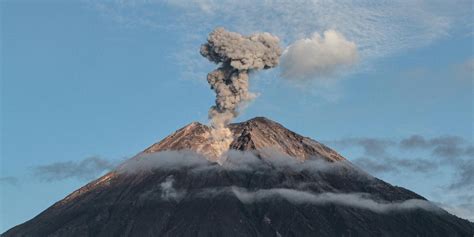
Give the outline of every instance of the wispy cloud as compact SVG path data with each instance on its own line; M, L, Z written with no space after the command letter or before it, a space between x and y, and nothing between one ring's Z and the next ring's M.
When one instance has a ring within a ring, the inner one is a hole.
M415 199L407 200L402 202L386 203L382 203L371 199L369 195L361 193L329 193L331 192L317 194L305 191L290 189L264 189L253 192L243 189L232 189L239 199L245 202L254 202L270 198L274 198L275 196L284 198L291 202L300 203L329 204L328 203L337 204L370 210L376 212L381 212L381 213L400 210L406 210L420 208L430 210L439 210L436 206L424 200Z
M458 170L458 175L461 174L460 169L465 166L462 157L472 157L472 147L463 138L455 136L442 136L431 138L426 138L420 135L413 135L398 141L389 139L371 138L347 138L329 142L337 147L359 147L363 149L364 155L354 160L355 163L367 170L375 173L388 172L398 172L402 170L409 170L413 172L424 173L431 172L437 169L441 164L451 166ZM434 157L428 158L413 157L405 158L397 157L393 151L411 151L421 150L429 153Z
M80 161L74 161L58 162L50 164L33 167L33 175L43 181L52 181L68 179L73 178L83 180L89 180L95 178L99 175L114 168L116 165L116 161L112 161L108 160L98 157L90 157L84 159Z
M472 57L471 57L467 59L466 60L456 64L453 68L454 73L453 73L456 78L459 78L464 81L471 82L474 80L474 58Z
M19 181L18 178L11 176L2 176L4 177L0 177L0 183L5 184L11 185L15 186L18 185Z
M370 156L384 155L388 152L386 150L390 147L396 144L396 142L389 139L373 138L344 138L339 140L329 141L325 142L334 145L338 147L362 147L364 151L364 154Z
M173 176L168 176L165 181L160 184L161 194L161 198L167 200L178 200L182 198L185 194L185 192L183 191L179 191L175 189L174 184L175 180L174 180Z
M462 68L469 73L471 73L471 76L474 72L474 58L470 58L468 59L464 62L462 64Z
M404 149L430 149L433 155L446 158L457 158L461 156L469 154L469 147L462 147L466 144L463 138L455 136L443 136L429 139L425 139L425 138L419 135L413 135L400 141L400 147Z
M285 46L309 37L315 32L323 32L331 29L340 33L347 41L356 44L359 61L359 70L368 66L370 61L429 44L448 35L455 30L471 31L470 27L464 27L470 20L471 1L460 0L453 2L437 1L435 5L429 0L413 1L386 1L382 3L370 1L351 1L271 0L265 1L243 0L239 1L229 0L194 0L186 1L154 0L148 1L128 0L85 1L105 17L127 27L148 27L152 29L168 30L174 32L181 32L187 36L179 38L182 50L176 53L176 61L183 67L183 76L195 78L205 78L207 67L206 63L199 55L198 50L208 32L217 26L224 26L231 30L246 34L265 31L277 35Z
M351 160L357 165L368 172L378 174L392 174L407 173L429 175L439 175L438 171L451 171L452 179L447 179L445 183L432 183L433 195L437 196L436 200L443 200L442 206L452 213L468 219L473 220L474 212L474 207L469 205L474 197L472 194L466 196L466 191L474 189L474 150L473 145L461 137L455 136L441 136L428 138L420 135L413 135L405 138L399 139L367 138L347 138L325 142L341 150L349 148L358 148L362 150L362 155ZM446 193L451 193L450 197L446 198ZM422 153L421 158L416 154Z
M118 0L114 1L90 1L94 5L99 6L98 10L104 14L112 16L115 20L122 24L130 24L159 25L166 27L181 28L191 31L207 31L217 25L224 24L233 25L232 29L246 34L257 31L267 31L278 35L288 43L309 35L316 31L323 31L329 29L334 29L342 33L359 45L363 56L377 56L389 54L401 50L426 44L446 35L456 22L464 20L469 17L469 1L457 1L453 3L438 2L434 4L429 1L394 1L379 3L368 1L349 2L345 1L322 1L300 0L296 1L284 0L256 1L247 0L237 1L227 0L217 1L205 0L179 1L157 0L153 1ZM180 14L167 14L167 11L172 11Z
M449 186L450 189L453 189L468 188L472 190L474 189L474 157L471 157L471 159L464 160L460 161L455 164L456 167L456 171L457 175L455 179Z
M438 169L438 163L430 160L419 158L402 158L390 156L382 156L377 158L373 157L360 157L353 160L355 164L361 167L369 172L378 174L381 173L394 173L404 171L409 171L419 173L426 173L431 172Z
M211 188L202 190L197 194L201 197L205 197L221 195L227 195L231 194L236 196L242 203L256 203L281 198L296 204L303 204L326 205L333 204L368 210L373 212L382 213L420 209L437 212L442 211L439 207L425 200L417 199L413 199L397 202L384 202L378 201L366 193L335 193L329 192L315 193L309 191L285 188L276 188L251 190L241 187L232 186L228 187Z

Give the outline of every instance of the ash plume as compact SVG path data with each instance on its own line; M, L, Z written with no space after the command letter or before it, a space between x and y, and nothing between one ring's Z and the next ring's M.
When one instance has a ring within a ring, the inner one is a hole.
M278 65L281 52L278 37L272 35L268 33L258 33L248 36L244 36L238 33L228 31L220 27L210 33L208 37L208 42L202 45L200 51L201 55L205 57L212 62L219 64L218 68L207 75L207 80L211 87L216 93L215 105L210 108L209 115L212 129L211 133L211 137L214 150L217 154L213 154L218 158L228 149L233 139L231 131L227 127L231 120L235 118L238 114L239 106L255 98L255 94L249 92L249 73L253 71L272 68Z

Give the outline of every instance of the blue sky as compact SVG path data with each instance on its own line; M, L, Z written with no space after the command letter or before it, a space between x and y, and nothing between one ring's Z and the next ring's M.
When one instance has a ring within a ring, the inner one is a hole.
M358 4L325 2L320 5L303 0L298 5L283 1L278 4L269 1L250 7L251 2L225 3L208 0L195 0L187 3L183 1L69 1L1 1L1 107L0 232L26 221L91 179L72 177L54 181L44 180L35 175L35 167L66 161L78 162L94 155L109 160L119 160L133 155L193 120L207 123L207 110L214 102L214 95L205 81L206 74L215 66L199 55L199 45L205 42L208 32L218 25L243 33L269 31L279 36L284 47L313 33L333 29L339 31L358 46L359 60L342 73L303 82L297 82L280 77L279 68L252 75L251 88L260 95L242 114L237 121L259 116L266 116L303 135L329 143L346 138L372 138L398 141L414 135L420 135L428 139L443 136L454 136L464 140L458 146L466 149L473 144L473 56L472 1L463 1L447 6L443 1L408 3L393 1L378 4L362 1ZM449 205L456 214L473 218L474 207L466 205L467 187L441 195L457 171L453 166L441 166L433 173L404 172L400 174L374 171L375 175L395 185L402 185L434 201ZM350 160L356 160L364 155L359 146L335 148ZM412 155L392 146L392 156L411 159ZM432 155L431 150L420 150L415 155L431 159L443 159ZM465 154L462 159L472 161L474 157Z

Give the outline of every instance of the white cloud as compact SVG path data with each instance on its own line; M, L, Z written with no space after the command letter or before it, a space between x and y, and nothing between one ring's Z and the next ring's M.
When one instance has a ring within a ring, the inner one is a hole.
M332 173L347 172L352 171L353 178L372 180L370 176L356 168L352 169L346 169L352 164L345 162L328 162L317 159L312 159L301 162L284 155L274 150L269 149L264 151L269 157L265 155L260 158L250 152L230 151L226 159L221 165L208 161L199 154L188 151L167 151L148 154L142 154L122 164L116 171L122 173L130 174L138 172L152 172L156 169L167 170L180 170L185 169L191 172L204 173L223 170L239 172L281 172L300 173L304 171L309 174L318 175L322 173ZM188 195L195 195L202 198L207 198L219 195L234 195L241 201L245 203L259 202L274 198L282 198L296 204L303 204L307 203L318 205L334 204L369 210L374 212L383 213L394 211L404 211L418 208L433 211L442 211L437 207L426 200L414 199L407 200L400 202L388 202L374 198L366 193L334 193L330 192L318 193L300 189L306 189L314 183L308 183L288 184L297 189L279 188L248 190L242 187L231 186L215 187L198 189L193 193L176 187L174 176L169 176L159 184L159 197L164 200L180 200ZM146 192L142 198L154 198L153 192Z
M326 30L322 36L315 32L312 37L298 40L286 48L281 59L281 68L283 77L289 79L316 79L329 76L336 74L338 70L355 63L357 59L357 47L355 43L347 40L342 34L334 30Z
M217 162L208 160L201 154L191 151L163 151L151 153L142 153L120 164L115 170L117 173L128 174L143 173L152 172L156 170L164 170L187 169L196 172L206 172L212 170L225 170L251 172L258 170L271 168L274 171L292 170L296 172L309 171L312 173L321 172L337 172L343 169L348 172L347 168L351 166L354 175L371 179L371 178L350 163L344 161L336 162L330 162L316 158L309 159L302 162L296 159L271 148L259 149L261 157L252 152L244 152L236 150L229 150L221 161Z
M307 204L322 205L333 204L346 206L363 209L379 213L385 213L395 211L404 211L416 209L422 209L437 212L444 212L440 208L428 201L419 199L412 199L396 202L381 202L374 200L368 193L334 193L330 192L316 193L300 190L284 188L260 189L253 191L240 187L232 186L201 190L198 194L201 197L211 197L219 195L232 194L236 196L242 203L252 203L265 201L276 198L282 198L290 202L297 204Z

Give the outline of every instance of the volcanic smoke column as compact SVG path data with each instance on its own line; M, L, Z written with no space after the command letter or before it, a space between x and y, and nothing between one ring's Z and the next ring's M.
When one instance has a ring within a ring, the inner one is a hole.
M273 68L278 65L281 52L278 37L272 35L268 33L258 33L248 36L243 36L238 33L228 31L219 27L209 34L207 43L202 45L200 51L201 55L220 66L218 68L207 75L207 80L211 87L216 93L215 105L210 108L209 113L209 117L211 121L211 136L213 147L218 158L228 149L233 139L231 131L227 127L231 120L238 115L238 110L240 105L253 99L255 95L249 91L249 72L257 70Z

